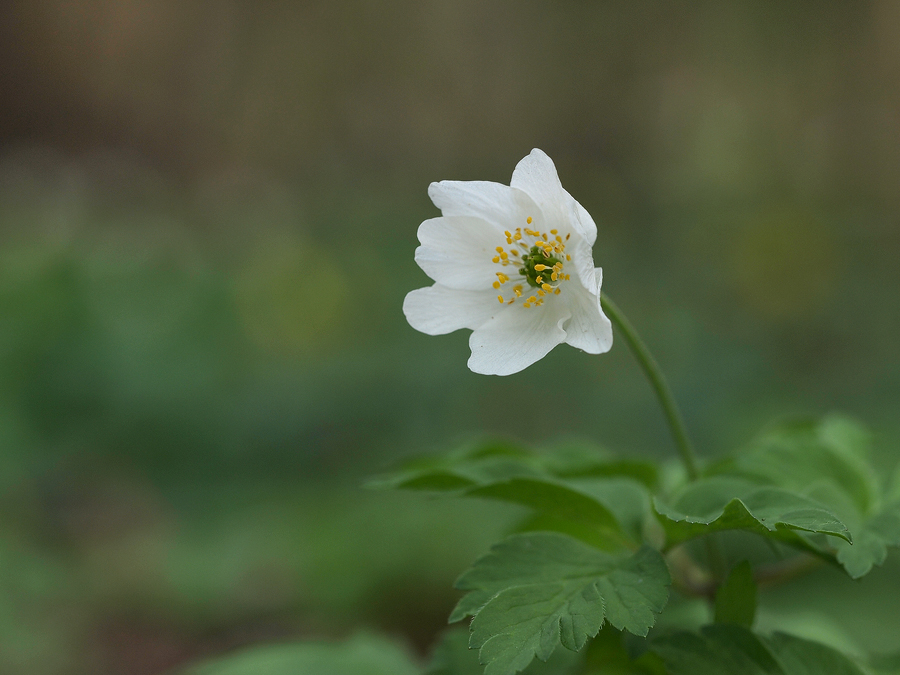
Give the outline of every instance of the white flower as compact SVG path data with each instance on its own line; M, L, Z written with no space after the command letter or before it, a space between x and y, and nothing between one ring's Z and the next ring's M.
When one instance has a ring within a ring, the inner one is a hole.
M504 375L517 373L545 356L552 348L563 342L592 354L607 352L612 346L611 324L600 308L601 268L594 268L591 249L598 232L590 214L561 186L554 164L542 150L534 149L514 170L510 186L486 181L445 181L430 184L429 195L443 216L424 221L419 228L415 261L436 284L408 293L402 311L413 328L430 335L444 334L463 328L471 329L469 368L476 373Z

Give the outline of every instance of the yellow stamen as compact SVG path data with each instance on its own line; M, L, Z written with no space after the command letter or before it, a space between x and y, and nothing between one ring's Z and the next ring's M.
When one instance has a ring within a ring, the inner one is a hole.
M532 217L528 216L526 220L527 223L530 224L532 223Z
M504 303L504 299L503 299L502 295L498 295L498 301L502 304Z
M558 230L557 229L553 229L549 231L551 232L550 233L554 235L558 234Z
M492 262L497 263L501 262L500 261L500 257L499 256L495 256L492 258Z
M549 266L541 264L536 264L534 267L535 270L539 272L543 271L547 269L550 269Z
M494 289L499 289L501 285L502 284L498 281L494 281L492 285Z
M553 290L553 288L550 284L544 283L540 286L543 290L548 292Z

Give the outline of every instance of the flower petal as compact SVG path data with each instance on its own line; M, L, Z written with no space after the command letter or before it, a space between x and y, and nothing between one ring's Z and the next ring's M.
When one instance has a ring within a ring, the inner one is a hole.
M552 223L566 223L591 246L595 243L597 233L596 225L588 213L561 185L555 166L550 158L541 150L533 149L531 153L518 163L513 173L510 185L523 191L538 205L547 220L548 228L553 227Z
M595 293L597 287L597 280L595 276L595 272L594 263L590 246L582 238L573 238L569 243L566 250L571 256L571 262L566 262L566 272L574 266L574 272L570 273L579 280L581 287L591 293Z
M498 303L495 290L489 289L485 291L470 291L451 289L438 284L431 286L412 291L406 295L403 305L403 312L411 326L417 330L430 335L446 334L463 328L476 329L505 310L512 309Z
M415 250L415 260L430 278L449 288L476 290L490 289L493 282L497 280L496 273L504 270L501 265L492 263L492 257L497 255L495 249L498 244L505 244L505 236L492 225L481 219L470 217L437 217L424 221L418 228L418 237L422 245Z
M565 303L549 302L540 307L526 308L515 304L475 330L470 337L469 344L472 351L468 366L473 372L484 374L507 375L518 372L539 360L567 337L561 326L570 317L570 311Z
M611 349L613 338L611 322L602 311L600 303L600 288L602 281L602 269L597 267L595 271L596 285L596 293L591 293L584 289L576 287L567 290L566 296L571 310L571 317L565 325L566 338L565 343L591 354L605 353Z
M428 192L433 202L441 211L444 216L463 216L479 218L493 224L501 238L496 245L504 243L502 232L524 226L528 216L533 214L536 207L532 200L521 191L499 183L484 181L443 181L430 184Z
M563 189L570 206L570 213L572 217L572 226L592 248L597 238L597 228L593 219L584 207L567 192Z

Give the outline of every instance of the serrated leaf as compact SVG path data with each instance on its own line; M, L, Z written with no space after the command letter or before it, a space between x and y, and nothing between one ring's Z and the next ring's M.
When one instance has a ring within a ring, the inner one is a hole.
M616 518L610 510L595 498L566 484L549 478L539 477L522 477L490 483L466 490L467 496L489 498L525 505L538 511L573 521L590 523L603 528L619 529Z
M458 580L456 587L470 592L461 600L450 621L472 614L470 646L480 649L480 660L487 665L485 675L501 675L522 670L535 656L545 661L560 643L571 650L579 650L588 638L597 634L605 620L617 628L645 636L668 599L668 586L671 582L665 562L657 551L645 546L635 553L609 554L560 533L539 532L516 535L498 544Z
M652 512L650 495L644 485L630 478L624 477L581 477L568 479L566 484L589 495L608 508L614 515L622 530L636 542L642 542L645 522Z
M838 561L852 578L860 578L869 572L873 566L883 564L887 557L887 548L900 546L900 502L894 502L883 507L876 513L865 518L859 526L854 528L855 536L852 546L843 542L835 542Z
M661 657L671 675L801 675L863 675L862 671L849 658L830 647L779 632L769 637L758 635L741 626L719 624L703 628L699 633L678 633L653 640L651 651Z
M641 539L641 528L649 507L649 494L644 486L630 478L582 476L566 479L543 473L534 457L514 457L506 453L446 458L441 465L433 463L427 468L418 467L378 483L382 487L453 492L457 495L500 500L533 508L538 514L557 521L564 528L568 522L574 530L586 528L584 539L602 548L610 549L636 545Z
M453 455L434 459L428 462L416 461L396 472L370 480L366 486L375 489L400 489L445 492L455 492L470 487L521 476L545 475L530 455L516 456L505 452L496 454L480 453L473 457L468 455L460 456Z
M644 518L649 511L649 497L644 487L631 479L579 478L566 481L556 478L531 476L490 483L465 490L467 496L489 498L515 503L532 508L540 515L568 524L575 528L586 525L596 537L588 540L604 549L635 545L641 540L641 529Z
M716 593L714 610L716 623L730 623L750 628L753 623L755 617L757 598L757 589L750 563L746 560L734 566Z
M835 552L837 560L851 577L859 578L886 559L888 546L900 546L900 498L884 492L869 461L869 434L861 425L843 417L831 416L819 421L806 421L783 424L767 432L752 442L730 465L720 469L724 473L796 492L816 501L833 513L847 528L852 536L852 542L833 539L829 542Z
M830 416L820 421L810 420L782 424L768 431L750 443L735 459L735 473L748 478L757 478L765 483L804 493L821 482L828 482L841 488L862 513L870 511L880 499L881 490L875 472L869 461L869 435L862 426L844 417Z
M821 554L819 549L797 535L798 531L829 535L849 541L850 537L847 527L832 513L819 503L804 496L784 489L760 486L744 479L721 476L712 476L688 484L672 498L670 505L658 498L653 505L660 516L670 544L676 544L697 536L725 530L745 530L782 541Z
M442 491L452 491L474 485L527 475L541 475L566 479L584 477L630 478L653 490L657 483L657 469L651 462L616 458L592 446L580 445L566 445L547 453L538 453L508 442L498 441L486 441L443 455L421 457L406 461L399 469L368 481L367 486L374 489L408 489Z
M645 461L617 458L591 445L583 444L566 444L552 447L549 452L541 456L543 467L549 474L564 478L588 477L627 478L637 481L649 489L656 489L658 482L658 472L656 464Z
M299 643L254 647L178 671L180 675L325 675L416 675L419 671L404 650L388 640L368 635L358 635L341 643Z
M470 649L468 645L469 633L466 628L456 628L447 631L443 634L423 675L483 675L485 668L479 661L478 650ZM572 652L568 650L557 650L546 663L535 659L523 672L523 675L572 675L583 672L584 654Z

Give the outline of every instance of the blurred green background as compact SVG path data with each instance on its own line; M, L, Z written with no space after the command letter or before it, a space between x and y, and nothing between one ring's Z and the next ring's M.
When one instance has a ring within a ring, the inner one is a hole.
M266 641L346 635L360 627L387 632L422 654L457 599L450 582L518 515L512 509L363 491L363 478L410 454L443 450L484 430L539 444L575 436L641 456L669 456L672 447L652 395L623 344L601 358L560 347L524 375L492 379L467 372L467 334L428 338L410 329L399 310L406 291L431 283L412 261L418 223L437 214L425 191L433 179L508 181L516 161L538 146L555 160L563 183L599 223L595 262L604 268L604 287L639 327L671 380L697 444L706 456L734 450L775 417L845 410L871 425L878 466L891 467L898 459L900 384L900 2L793 2L493 1L10 0L0 5L0 670L14 675L155 674L196 658ZM863 650L896 648L897 559L857 584L827 570L783 596L763 595L763 617L799 616ZM534 377L558 383L540 408L522 402Z

